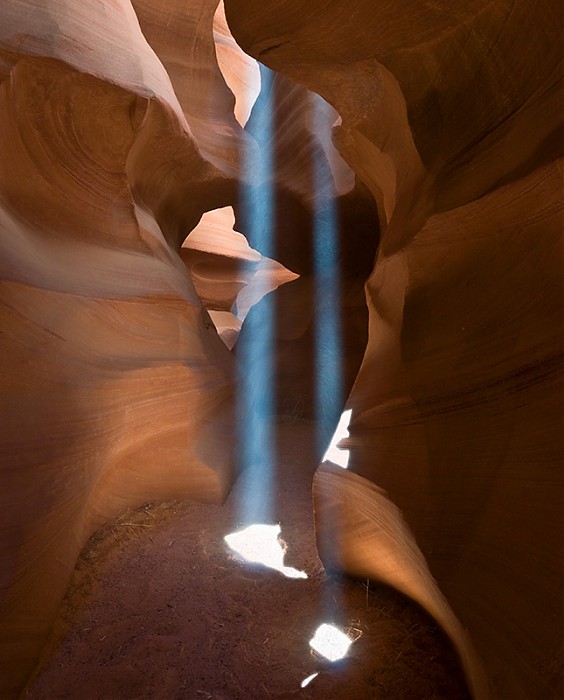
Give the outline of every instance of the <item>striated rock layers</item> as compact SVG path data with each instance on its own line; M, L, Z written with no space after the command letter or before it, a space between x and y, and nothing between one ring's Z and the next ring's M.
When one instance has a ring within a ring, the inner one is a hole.
M130 2L68 3L31 1L3 3L0 13L0 380L1 387L0 530L0 697L11 697L30 672L45 639L80 550L93 529L120 510L153 499L184 494L204 501L221 502L232 484L232 358L202 306L178 253L181 243L205 210L227 204L232 196L242 129L233 117L233 99L215 63L212 26L215 7L203 2L136 3L137 16ZM161 62L145 38L166 43L167 53ZM179 65L174 47L191 65Z
M558 698L562 636L562 384L562 173L561 6L554 0L534 4L521 0L377 3L367 0L294 3L283 0L226 0L226 14L235 38L247 52L325 97L343 117L335 137L342 154L378 201L382 243L366 291L370 317L368 348L347 405L352 411L349 438L341 445L351 451L348 471L324 462L316 475L314 490L319 545L324 562L359 576L379 578L411 595L435 615L455 639L477 697Z
M180 496L221 503L234 478L232 450L233 356L219 337L202 300L217 321L227 345L234 345L242 318L260 298L252 281L266 276L262 291L279 287L274 346L280 411L315 416L315 359L315 168L324 168L324 205L333 207L337 224L343 341L343 388L351 411L348 471L326 461L316 473L314 494L320 551L327 566L385 581L411 596L435 615L457 644L476 697L558 698L562 548L561 395L562 305L561 262L561 7L557 0L456 0L428 2L225 0L228 25L243 50L278 72L248 116L259 89L257 66L237 48L216 0L100 0L89 4L64 0L6 0L0 8L0 606L0 697L14 696L35 664L81 547L96 526L119 511L150 500ZM242 187L261 187L266 179L274 192L275 254L254 240L241 196ZM260 180L250 166L267 147L273 151L272 170ZM201 215L216 209L228 214L228 221L207 230ZM330 103L316 102L325 130L312 118L312 90ZM266 140L259 129L265 109L272 118L272 135ZM250 326L243 323L238 343L244 349ZM335 123L334 139L345 165L326 136ZM249 237L250 250L232 229Z
M278 157L272 171L259 178L248 163L259 160L262 145L248 115L261 88L258 65L235 44L216 0L103 0L93 3L71 3L66 0L11 0L0 7L0 429L0 697L13 697L31 671L48 633L80 549L95 528L118 512L156 498L187 497L220 504L232 484L235 466L233 448L234 359L230 351L249 308L267 291L311 271L311 255L302 256L311 235L312 163L314 156L332 162L330 199L338 198L340 217L359 232L344 254L349 266L349 295L341 313L350 317L349 389L359 367L366 339L366 312L362 289L376 245L372 227L361 224L364 210L376 217L372 198L329 142L318 144L308 114L311 93L281 76L276 79L277 105L270 105L268 91L261 102L272 110ZM305 279L281 300L276 331L281 405L305 404L311 399L312 284ZM292 272L253 249L238 235L241 187L262 187L266 179L284 205L276 213L281 239L277 256ZM354 249L364 250L360 274L354 263ZM334 121L337 113L326 103L325 118ZM208 211L215 225L201 218Z

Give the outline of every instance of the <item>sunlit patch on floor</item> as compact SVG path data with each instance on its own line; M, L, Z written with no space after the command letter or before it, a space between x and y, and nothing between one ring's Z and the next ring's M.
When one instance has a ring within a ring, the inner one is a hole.
M349 454L349 450L338 447L339 442L343 439L349 437L349 433L348 428L351 420L352 410L348 409L342 413L341 417L338 424L330 444L324 456L322 462L329 461L343 468L348 468Z
M229 547L249 562L260 564L279 571L289 578L295 578L308 579L307 573L291 567L284 566L285 547L279 536L281 532L280 525L254 524L242 530L223 537Z
M300 687L303 688L307 687L312 680L320 674L316 672L307 677L301 682Z
M314 636L309 643L312 648L321 655L330 661L336 661L345 657L353 640L346 634L333 625L327 624L322 624L316 631Z

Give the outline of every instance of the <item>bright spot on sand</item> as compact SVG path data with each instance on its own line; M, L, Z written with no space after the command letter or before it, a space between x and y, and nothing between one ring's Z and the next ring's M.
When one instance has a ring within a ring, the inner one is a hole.
M279 571L289 578L298 578L307 579L308 575L304 572L284 565L285 548L279 537L281 530L280 525L253 524L247 528L223 537L229 547L247 560Z
M352 409L348 409L342 413L339 422L329 446L323 458L323 462L330 461L345 469L348 468L349 456L349 449L338 448L338 443L343 439L349 437L349 433L348 429L350 422L352 413Z
M309 643L312 648L330 661L336 661L344 657L347 653L352 641L348 636L333 625L326 624L322 624L316 631L314 636Z
M300 687L304 688L319 674L316 672L307 677L301 682Z

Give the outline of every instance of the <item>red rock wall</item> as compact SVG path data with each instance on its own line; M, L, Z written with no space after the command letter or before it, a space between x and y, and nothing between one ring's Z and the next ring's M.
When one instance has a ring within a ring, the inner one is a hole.
M241 181L256 177L244 169L242 149L258 149L251 127L244 131L234 114L235 98L227 86L217 61L235 58L230 80L239 100L250 58L243 60L212 0L117 1L72 5L63 0L6 2L0 9L0 381L2 395L0 421L0 561L0 696L13 696L29 674L49 631L80 549L97 526L117 513L150 500L182 496L221 503L233 480L232 438L233 358L217 335L180 256L181 245L206 211L238 203ZM279 123L278 152L287 154L270 176L285 206L278 219L285 222L280 257L301 260L299 252L308 247L311 155L315 135L307 121L310 92L279 76L281 100L276 110ZM277 332L287 350L280 364L281 377L301 366L293 383L309 401L312 392L302 386L311 366L299 359L311 355L312 332L302 342L303 324L295 331L297 309L311 326L310 292L303 299L299 288L287 296ZM227 249L213 258L209 256L211 282L195 275L205 302L227 310L241 274ZM344 215L351 219L370 204L369 194L355 191L352 172L342 162L338 194L351 197ZM363 323L349 375L350 384L360 363L366 329ZM365 315L361 279L348 306ZM279 267L269 273L275 288ZM217 56L214 41L223 43Z
M313 158L326 158L308 119L308 88L324 96L343 118L334 140L359 179L354 190L338 187L345 321L345 387L352 383L363 353L366 312L362 288L381 232L379 255L366 287L369 345L350 397L350 470L321 465L314 490L320 549L327 565L387 581L428 607L456 641L477 697L557 698L562 552L561 415L562 284L561 279L561 7L555 0L421 2L226 0L227 20L242 48L285 76L276 78L276 171L278 259L302 277L280 289L276 352L282 409L313 413L313 367L311 217ZM120 510L151 500L180 495L220 502L231 485L232 357L216 335L177 252L205 211L238 203L240 181L246 178L240 149L257 148L251 119L243 131L214 51L213 0L109 0L97 3L25 0L4 3L0 10L0 352L1 415L0 556L0 695L13 696L34 665L81 547L96 526ZM377 221L368 191L379 205Z
M320 546L325 562L360 576L381 578L414 597L435 614L457 643L477 696L506 698L557 697L562 633L561 603L562 503L562 313L561 8L558 2L420 2L382 3L360 0L351 3L226 0L226 13L236 40L252 55L323 95L343 117L335 137L345 158L371 190L379 206L382 237L377 262L366 288L370 318L368 349L347 405L352 411L349 471L323 464L316 477L315 500ZM403 516L420 550L400 520Z
M0 380L1 387L0 588L0 697L11 697L30 672L51 625L81 547L95 528L118 512L151 499L186 495L206 501L221 502L232 483L231 439L232 357L216 334L177 253L179 243L207 209L225 202L233 166L229 162L222 172L201 155L206 152L189 124L203 107L198 103L183 112L166 71L142 34L130 2L74 3L4 3L0 11ZM219 123L226 109L214 103L204 117ZM151 24L150 3L143 3L143 22L148 34L158 29ZM232 105L233 99L224 84L224 94L214 88L210 93ZM207 30L208 52L213 51L212 7ZM209 66L209 75L198 72L199 81L222 80ZM198 14L198 3L182 3L183 13ZM215 161L219 165L229 156L218 146ZM161 2L158 19L168 21Z

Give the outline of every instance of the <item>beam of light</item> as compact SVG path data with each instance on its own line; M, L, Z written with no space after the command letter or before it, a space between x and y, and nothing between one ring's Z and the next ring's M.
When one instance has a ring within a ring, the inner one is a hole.
M248 561L259 564L278 571L290 578L308 579L306 572L284 565L285 547L280 538L281 529L280 525L254 524L242 530L225 536L224 539L230 548Z
M322 624L316 631L309 643L313 650L332 662L339 660L345 657L353 641L344 633L335 626L328 624Z
M329 461L343 468L348 468L349 457L350 453L348 449L340 448L338 443L343 439L349 437L349 433L348 429L350 422L352 413L352 409L346 409L342 414L330 444L323 458L322 462Z
M272 418L275 404L273 362L273 343L276 311L272 294L267 294L264 288L265 295L246 317L236 348L238 387L237 405L238 447L239 469L249 469L249 476L239 502L241 520L248 522L268 521L272 509L274 458ZM272 146L273 132L271 99L272 73L261 65L261 91L247 126L254 139L248 139L244 157L245 174L240 193L240 229L246 236L251 246L267 257L274 257L275 249L274 232L275 206L272 182L273 161Z
M300 687L303 688L307 687L311 681L315 679L319 674L316 672L307 677L301 682Z
M316 421L318 450L321 454L325 449L328 440L343 405L342 364L341 290L337 212L335 202L336 195L332 172L328 159L333 151L331 139L333 120L320 96L313 94L311 105L315 137L313 161L314 211L313 237L315 288Z

